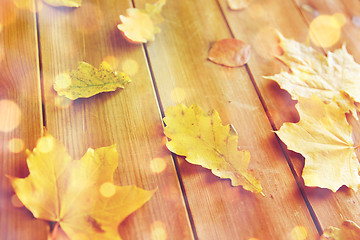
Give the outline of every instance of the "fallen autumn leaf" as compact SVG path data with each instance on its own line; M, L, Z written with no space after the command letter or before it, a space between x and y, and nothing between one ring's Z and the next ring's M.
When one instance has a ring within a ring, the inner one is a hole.
M166 145L169 150L181 156L186 156L186 160L190 163L200 165L211 170L213 174L221 178L230 178L233 186L237 186L241 185L244 189L257 193L262 193L262 188L259 181L254 176L253 172L247 169L250 161L250 152L245 150L238 151L237 147L238 141L238 137L236 132L232 126L228 125L223 126L217 110L213 110L208 113L203 112L201 108L194 104L188 108L182 104L168 108L165 113L164 121L166 125L164 132L167 137L171 139Z
M126 217L139 208L150 199L155 191L148 191L132 186L117 186L113 184L113 174L118 165L118 154L114 145L96 149L89 149L80 160L72 160L63 145L48 134L39 139L36 147L32 152L28 152L27 162L30 174L25 178L9 177L16 194L21 201L33 214L37 218L58 223L65 233L72 239L99 239L103 240L121 239L118 233L118 226Z
M245 65L248 61L250 57L250 46L242 41L237 39L224 39L215 43L211 48L208 54L208 59L214 63L230 67L239 67Z

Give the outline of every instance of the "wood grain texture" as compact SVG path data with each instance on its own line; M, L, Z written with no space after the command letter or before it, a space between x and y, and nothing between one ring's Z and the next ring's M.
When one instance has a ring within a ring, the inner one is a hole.
M333 50L341 47L343 43L346 43L347 49L354 57L357 62L360 62L360 47L358 43L359 42L360 28L360 5L359 1L354 0L340 1L318 0L320 1L308 0L296 0L295 2L308 24L312 23L312 20L319 16L324 15L332 16L340 13L344 17L346 22L341 28L341 35L334 44L327 48L325 48L325 51Z
M295 102L291 100L289 94L285 91L280 89L274 82L265 79L261 76L271 75L278 73L283 69L286 69L284 65L275 59L274 55L280 54L277 46L278 41L274 33L275 29L283 34L286 38L293 38L300 42L305 42L308 38L308 27L305 20L296 6L294 1L282 1L264 0L254 1L246 10L239 12L230 11L226 5L225 0L220 0L221 5L228 22L235 37L243 40L249 43L254 51L251 59L249 63L249 67L266 105L276 128L278 128L285 122L294 122L298 121L298 115L294 107ZM355 207L359 205L358 197L349 189L343 187L337 193L333 193L329 190L317 188L305 188L307 196L323 228L330 225L339 226L344 219L350 219L359 222L360 211ZM301 176L304 159L298 154L287 151L298 175ZM342 1L327 1L329 6L333 7L337 5ZM326 1L311 1L322 7ZM303 9L311 10L311 8L301 5ZM337 8L337 12L342 11L341 8ZM337 42L337 47L341 44ZM301 1L296 1L300 4ZM323 50L318 48L319 51ZM286 149L285 145L282 146Z
M15 208L12 203L14 193L8 180L5 175L20 177L24 177L28 175L26 160L25 148L31 149L35 146L37 138L41 136L42 130L42 123L39 70L36 33L35 16L34 12L35 6L34 1L29 1L27 6L19 5L15 5L12 1L2 0L0 11L0 239L46 239L47 235L46 222L35 220L30 212L24 208ZM11 140L15 138L22 142L24 147L17 144L13 145Z
M323 49L323 51L332 51L340 47L345 43L350 54L354 56L355 60L359 63L360 59L360 48L358 44L360 33L360 27L356 18L360 16L360 3L357 1L322 1L298 0L296 2L300 10L309 25L317 16L325 15L342 14L345 18L346 21L341 30L341 35L337 42L335 42L333 46ZM350 219L360 224L360 209L356 207L360 205L360 194L350 190L343 186L338 192L334 193L325 190L319 191L310 191L309 197L321 223L325 227L330 225L339 226L344 219ZM348 119L353 128L353 137L356 146L360 143L360 122L349 116ZM360 156L360 151L357 149L357 156Z
M162 123L150 75L142 45L128 44L116 26L120 23L119 15L125 13L125 9L131 6L131 1L106 0L108 1L86 0L79 9L52 8L44 5L39 14L41 51L42 55L46 120L48 131L65 144L73 158L78 159L82 156L88 147L96 148L116 143L119 154L119 165L114 177L117 185L134 185L149 190L158 188L153 198L140 209L126 219L119 227L119 233L123 239L150 239L158 237L159 227L172 239L192 239L193 237L171 154L164 148L164 137L162 131ZM99 94L88 99L79 99L74 101L68 106L59 103L53 88L54 81L60 74L76 68L79 60L85 61L95 66L99 65L102 60L106 60L116 69L131 73L132 82L127 85L124 89L109 93ZM164 171L158 172L152 170L157 160L165 165Z
M264 189L265 197L244 191L241 187L231 187L229 180L220 180L209 171L198 166L187 163L182 157L177 157L179 169L189 203L197 234L200 239L292 239L292 229L297 226L304 226L310 239L316 239L317 232L288 165L282 153L263 108L245 68L231 68L220 66L206 60L208 51L212 43L223 38L231 38L230 33L216 1L201 0L195 1L185 0L183 1L168 1L163 10L165 22L160 25L162 32L156 36L155 41L147 44L149 55L161 101L164 108L181 103L188 105L195 103L202 107L205 111L212 109L218 110L224 124L232 123L239 134L239 147L250 151L252 155L250 166L261 181ZM144 7L146 1L135 0L135 5L140 8ZM248 25L250 33L253 25Z

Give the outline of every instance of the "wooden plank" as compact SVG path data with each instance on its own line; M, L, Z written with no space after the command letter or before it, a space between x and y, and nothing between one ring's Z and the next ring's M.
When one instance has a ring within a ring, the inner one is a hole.
M342 26L340 38L333 45L328 48L324 49L324 51L333 50L339 48L345 43L349 53L353 55L358 64L360 60L360 48L358 44L360 31L360 27L357 19L360 13L360 2L351 0L346 1L321 1L300 0L296 2L299 8L307 22L310 26L311 21L318 16L323 15L341 14L346 20L345 24ZM344 187L334 194L325 191L321 194L312 192L309 196L320 220L324 226L332 225L333 226L339 226L344 219L350 219L360 224L360 208L358 207L360 203L360 195ZM356 146L360 141L360 122L355 120L354 118L349 117L348 119L353 127L353 137ZM359 150L357 150L357 155L359 156ZM328 197L323 197L324 195Z
M31 213L24 208L16 208L12 203L19 206L9 181L5 176L7 175L19 177L24 177L28 175L26 160L25 148L32 149L35 145L37 138L41 136L42 126L41 99L36 28L34 11L35 7L34 1L27 1L28 5L22 5L18 2L2 0L0 11L0 239L46 239L47 225L42 221L35 221Z
M162 131L162 123L152 83L142 45L136 45L127 43L116 26L120 21L118 16L131 6L131 1L106 0L106 1L86 0L80 8L76 9L53 8L45 5L39 13L41 47L43 68L45 99L45 105L48 131L63 142L69 150L72 157L77 159L81 157L89 146L95 148L117 143L119 155L119 166L114 176L116 185L136 185L148 190L158 188L153 198L140 209L126 219L119 227L120 234L123 239L162 239L164 233L172 239L192 239L193 237L177 176L171 156L164 146L164 137ZM99 95L86 99L75 100L71 105L67 107L59 103L53 88L54 79L61 74L77 67L78 61L82 60L97 66L105 59L116 69L131 73L132 82L127 85L125 89Z
M357 62L360 62L360 47L358 43L359 39L360 29L360 5L359 1L352 0L342 1L335 1L321 0L317 1L309 0L296 0L295 2L308 24L310 24L312 20L321 15L333 15L337 13L344 17L346 22L341 29L341 33L340 38L334 40L334 44L324 50L333 50L339 48L345 41L348 51L353 55Z
M296 6L293 1L279 1L263 0L255 1L245 10L240 12L236 11L230 11L226 5L225 0L221 0L220 2L225 15L236 38L241 39L251 44L253 49L249 67L256 83L263 98L275 127L279 128L283 122L294 122L298 121L298 115L294 107L295 102L290 100L289 94L282 90L273 81L265 79L262 76L272 75L280 72L284 65L277 61L273 56L280 53L277 48L278 41L274 34L274 29L278 30L286 37L295 39L303 43L308 37L308 28L301 13L296 10ZM335 194L328 190L317 188L305 188L307 196L320 222L321 226L325 227L330 225L339 226L344 219L351 219L359 222L360 209L356 207L359 203L358 197L350 190L343 188ZM298 175L301 175L304 160L300 155L291 152L287 152ZM338 5L333 0L329 6ZM312 1L322 6L321 1ZM252 24L251 28L245 27ZM309 10L309 6L304 8Z
M155 42L148 43L147 47L162 104L166 108L181 103L188 105L195 103L201 106L204 110L217 109L224 123L233 123L239 134L239 148L250 150L252 157L250 167L261 181L264 189L265 197L245 191L239 187L231 187L229 180L221 180L202 167L189 164L183 158L177 157L180 172L196 230L199 239L291 239L295 233L297 229L305 229L309 239L316 239L317 232L289 167L284 157L251 81L245 68L229 68L220 66L206 60L209 48L212 43L223 38L231 38L229 30L216 1L202 0L195 1L186 0L182 1L168 1L163 10L165 22L161 24L162 32L156 36ZM146 1L142 0L135 0L135 6L143 8Z

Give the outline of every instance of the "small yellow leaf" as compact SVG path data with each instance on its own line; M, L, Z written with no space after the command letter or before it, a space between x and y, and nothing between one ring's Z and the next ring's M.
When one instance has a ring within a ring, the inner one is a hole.
M171 139L166 145L169 150L179 155L186 156L186 160L191 163L199 165L212 170L212 173L221 178L230 178L233 186L237 186L241 185L245 189L257 193L262 191L261 185L252 172L247 170L248 165L250 161L250 154L247 150L237 151L238 137L234 129L229 125L223 126L217 111L213 110L208 113L203 112L201 108L195 104L188 108L182 104L176 106L168 108L165 113L166 117L164 119L166 126L164 131L166 136Z
M54 88L57 92L59 96L64 96L72 100L79 98L87 98L103 92L115 91L118 88L124 88L124 85L131 81L125 73L113 71L109 64L105 62L102 62L99 69L97 69L85 62L79 62L77 70L73 70L69 75L65 74L61 74L59 78L58 76L55 81Z
M129 40L136 42L140 42L145 43L148 41L153 41L155 37L155 34L160 32L160 28L156 25L163 21L162 15L160 15L162 8L165 4L167 0L160 0L154 4L146 4L146 9L142 10L135 8L130 8L126 10L128 17L120 15L120 19L122 23L118 25L119 30L121 30Z
M42 0L46 3L52 6L59 7L63 6L68 7L80 7L82 2L82 0Z
M348 220L347 220L342 223L340 229L332 226L328 227L324 230L323 234L320 239L321 240L360 240L360 228L357 224L352 221Z
M287 39L279 33L280 41L280 46L283 50L284 54L278 57L283 62L291 68L291 72L283 72L266 78L274 80L284 89L290 93L293 99L299 99L299 97L309 97L314 94L320 97L325 102L331 102L336 95L345 96L341 93L344 92L354 101L341 100L341 97L337 97L337 101L347 102L347 111L351 111L355 118L357 118L356 111L360 111L354 102L360 102L360 65L354 61L354 59L346 50L345 45L340 49L330 52L325 56L321 53L310 47L291 39ZM343 109L346 106L342 104Z
M359 190L360 178L359 173L360 165L356 155L353 141L351 135L352 127L348 124L343 110L338 107L336 103L332 102L328 104L323 103L319 97L314 95L310 98L299 97L299 101L296 107L300 116L300 121L297 123L284 123L280 130L276 132L282 141L287 145L288 149L302 154L305 158L305 165L302 176L307 186L313 186L330 189L335 192L344 184L355 191Z
M10 177L11 183L19 199L33 214L37 218L59 223L64 232L72 239L102 239L106 240L119 239L118 226L126 217L139 208L150 199L155 191L148 191L132 186L119 187L113 184L113 174L118 165L118 156L115 145L94 150L90 148L80 160L72 160L68 154L64 146L50 135L40 138L36 147L29 155L27 161L30 174L25 178ZM48 144L50 149L45 152L39 151L39 144ZM76 238L83 235L83 238Z

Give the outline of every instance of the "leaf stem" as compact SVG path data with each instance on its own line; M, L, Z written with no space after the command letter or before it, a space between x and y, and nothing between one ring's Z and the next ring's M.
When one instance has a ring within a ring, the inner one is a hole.
M55 224L52 232L50 236L50 240L55 240L56 238L57 232L59 228L60 227L59 222L55 222L57 223Z

